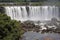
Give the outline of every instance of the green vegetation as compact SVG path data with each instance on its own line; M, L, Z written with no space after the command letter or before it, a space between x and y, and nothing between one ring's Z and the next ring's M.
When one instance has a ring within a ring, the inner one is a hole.
M23 5L21 6L25 5L26 6L27 5L38 6L43 4L43 2L18 2L14 3L1 3L0 6L16 6Z
M35 4L35 6L40 5L42 5L44 1L48 1L46 0L0 0L0 6L4 6L11 5L30 5L30 2L32 6L33 5L34 6ZM11 4L10 5L10 3L11 3Z
M11 20L11 18L5 14L4 13L0 13L0 40L19 40L20 37L21 39L23 32L21 25L21 22L19 22L15 20Z
M0 7L0 13L5 13L5 8L4 7Z
M0 0L0 2L41 2L46 1L48 0Z

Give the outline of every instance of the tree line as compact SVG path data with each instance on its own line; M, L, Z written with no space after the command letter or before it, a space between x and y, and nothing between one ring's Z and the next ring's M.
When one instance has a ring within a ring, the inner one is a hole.
M39 2L48 1L46 0L0 0L0 2L28 2L26 1L33 2Z

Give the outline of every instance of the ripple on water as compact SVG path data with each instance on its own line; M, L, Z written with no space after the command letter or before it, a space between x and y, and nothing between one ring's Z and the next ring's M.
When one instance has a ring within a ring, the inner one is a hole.
M27 33L23 34L24 38L23 36L23 40L60 40L60 34L52 33L48 33L42 34L34 32L25 32Z

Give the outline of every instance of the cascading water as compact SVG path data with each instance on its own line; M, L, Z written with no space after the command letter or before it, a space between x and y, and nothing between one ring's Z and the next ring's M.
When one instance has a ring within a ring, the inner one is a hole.
M39 21L44 20L42 21L46 20L49 20L54 17L57 18L59 18L59 8L55 6L26 6L28 7L24 6L5 6L6 12L7 15L11 17L11 19L19 20L23 21L30 20L35 21ZM27 9L28 9L28 10L27 11Z

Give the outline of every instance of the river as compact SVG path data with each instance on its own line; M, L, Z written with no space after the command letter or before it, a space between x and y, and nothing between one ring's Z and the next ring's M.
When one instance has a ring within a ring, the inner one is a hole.
M54 33L48 33L40 34L42 33L32 32L28 31L29 32L25 32L23 35L23 40L60 40L60 34Z

